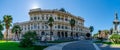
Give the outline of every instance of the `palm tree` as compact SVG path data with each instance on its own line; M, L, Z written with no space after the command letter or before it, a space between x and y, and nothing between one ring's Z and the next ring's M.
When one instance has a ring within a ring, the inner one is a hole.
M104 37L103 38L107 39L110 32L108 31L110 30L103 30L104 34Z
M99 32L99 39L101 37L100 33L101 35L101 30L97 31Z
M98 39L102 42L103 41L102 32L101 30L97 31L99 32L99 38Z
M89 29L91 33L94 31L94 27L92 26L90 26Z
M3 37L2 30L4 29L3 26L2 21L0 21L0 39L4 38Z
M109 35L109 30L103 30L107 36L108 33Z
M97 33L93 35L93 38L98 38L98 34L100 33Z
M6 35L6 41L8 41L8 34L9 32L8 31L11 25L12 26L12 24L11 24L13 19L12 20L12 16L10 15L4 15L3 20L6 30L7 34Z
M113 28L111 28L110 31L110 36L113 32Z
M70 23L72 32L73 34L73 28L75 25L75 20L73 19L71 19L69 23ZM72 36L72 38L73 38L73 37Z
M52 28L54 20L53 17L50 17L48 21L49 27L50 25L50 40L51 38L52 33L53 35Z
M19 39L19 35L21 31L21 27L18 25L14 25L12 29L12 33L15 33L15 39L16 37L18 41Z

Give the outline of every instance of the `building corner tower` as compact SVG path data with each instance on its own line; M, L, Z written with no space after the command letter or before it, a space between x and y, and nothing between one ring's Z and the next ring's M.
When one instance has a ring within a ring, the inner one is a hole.
M113 22L113 26L114 24L113 29L113 33L118 33L118 27L120 23L118 18L118 14L116 12L115 14L115 18Z

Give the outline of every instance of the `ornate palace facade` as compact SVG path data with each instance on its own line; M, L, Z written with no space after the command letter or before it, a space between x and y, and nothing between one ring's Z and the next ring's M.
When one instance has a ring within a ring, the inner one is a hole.
M29 21L18 23L14 23L14 25L20 25L21 29L22 27L22 31L21 33L23 34L27 31L32 30L37 32L38 36L41 40L48 40L49 42L50 38L49 40L50 36L50 27L47 22L48 22L49 17L53 17L54 21L53 24L51 38L52 36L51 40L55 40L65 38L63 39L67 38L71 38L71 37L76 39L80 37L80 36L84 36L87 34L85 33L90 33L90 30L86 27L84 25L84 21L85 21L82 17L78 16L75 16L67 12L63 12L56 9L50 10L46 10L38 8L36 9L31 9L29 13L30 19ZM71 30L71 26L69 21L72 19L75 19L76 23L75 21L75 27L74 25L73 30Z

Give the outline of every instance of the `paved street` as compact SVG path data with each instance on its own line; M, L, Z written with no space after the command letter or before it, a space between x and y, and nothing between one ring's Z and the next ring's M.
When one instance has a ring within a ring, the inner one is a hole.
M81 41L74 43L69 44L64 46L62 49L63 50L96 50L91 41L87 40L81 40Z
M109 45L101 44L97 44L98 47L102 50L120 50L120 47L113 47Z

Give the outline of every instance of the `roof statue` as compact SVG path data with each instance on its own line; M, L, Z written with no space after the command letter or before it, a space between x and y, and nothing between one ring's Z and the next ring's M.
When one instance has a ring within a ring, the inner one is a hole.
M115 14L115 19L118 20L118 15L116 11Z

